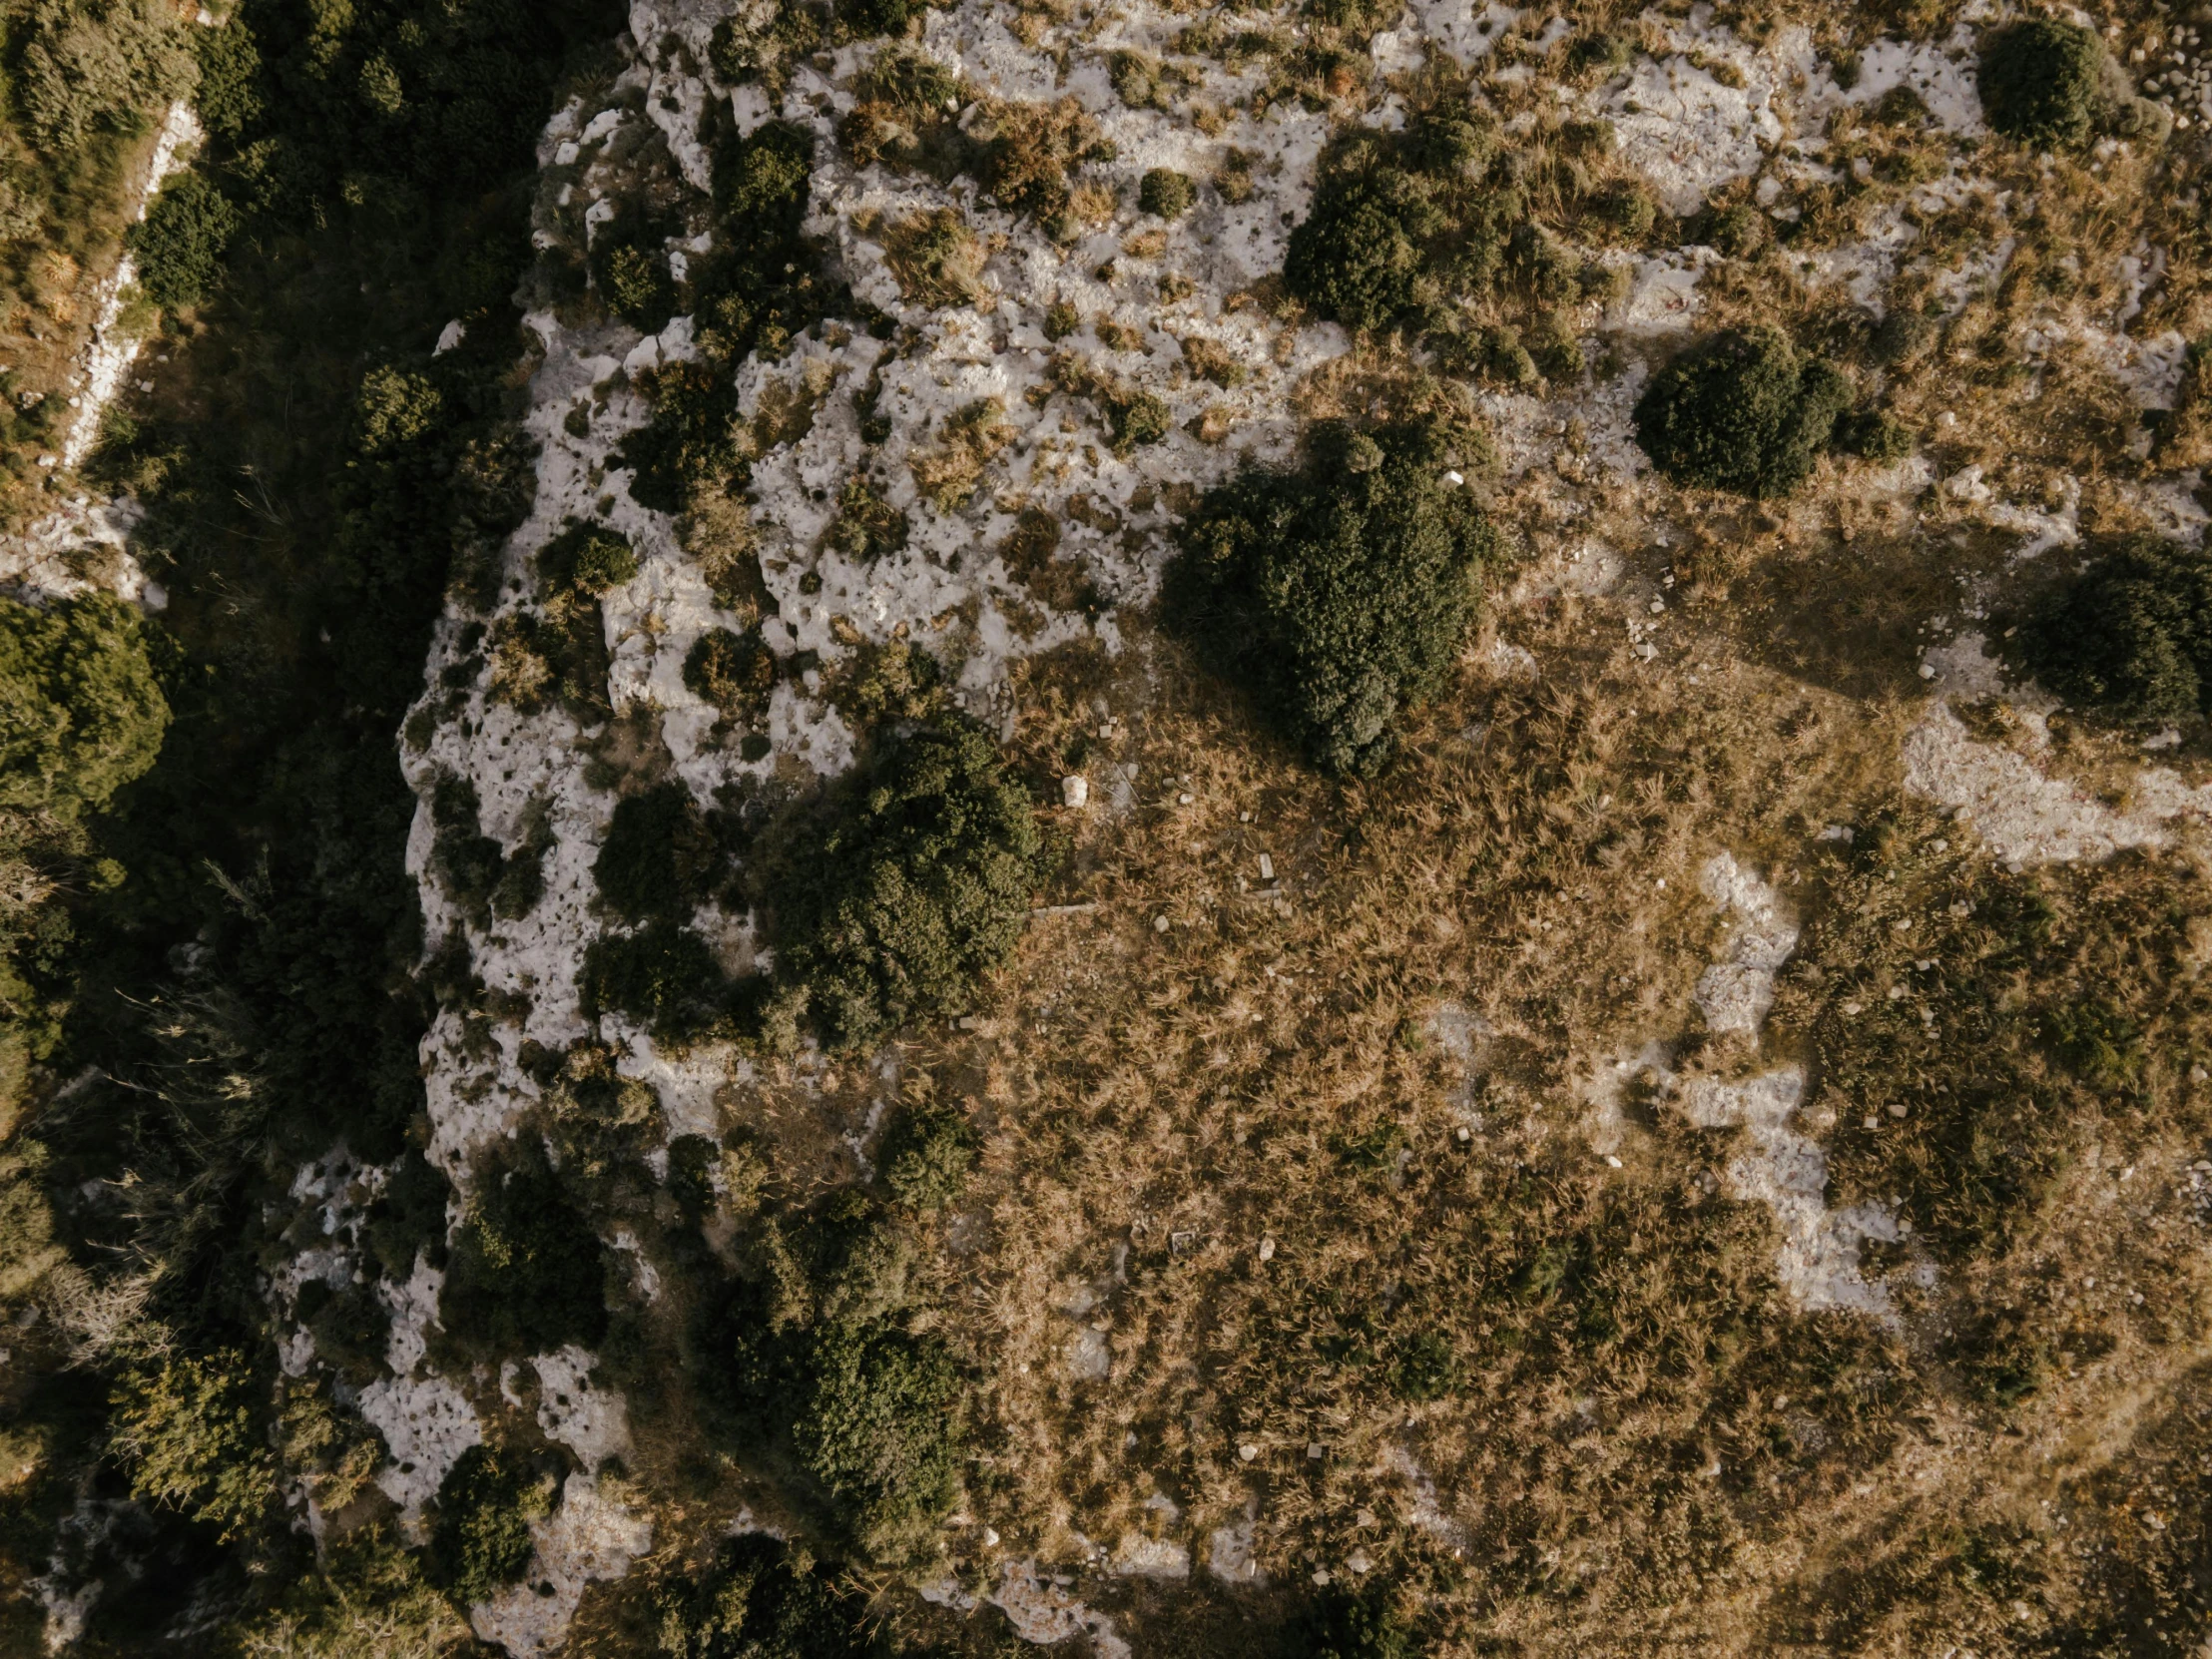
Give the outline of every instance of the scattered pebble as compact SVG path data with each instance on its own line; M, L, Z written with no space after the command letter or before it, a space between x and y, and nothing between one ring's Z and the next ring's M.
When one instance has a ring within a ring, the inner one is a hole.
M1161 914L1155 916L1153 923L1154 930L1159 933L1165 933L1170 929L1171 923L1167 915Z
M1089 795L1089 784L1086 776L1077 774L1061 778L1060 787L1063 804L1067 809L1080 810L1087 806Z

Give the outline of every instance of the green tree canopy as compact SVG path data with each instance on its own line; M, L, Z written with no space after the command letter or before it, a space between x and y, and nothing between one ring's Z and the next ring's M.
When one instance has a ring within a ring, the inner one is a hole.
M1371 774L1388 754L1400 712L1439 690L1479 605L1478 578L1491 541L1487 523L1469 491L1445 477L1454 455L1437 425L1424 423L1362 434L1335 427L1317 432L1312 466L1299 473L1247 472L1209 494L1186 526L1183 555L1169 568L1165 597L1168 624L1195 644L1211 666L1249 689L1260 708L1316 765L1333 774Z
M155 762L171 715L149 658L147 627L136 608L106 593L93 593L60 602L45 610L0 597L0 806L70 816L103 806L117 789L139 777Z
M1838 421L1853 401L1849 383L1827 363L1799 352L1779 330L1761 327L1723 332L1681 354L1653 377L1633 411L1637 441L1661 472L1675 483L1765 498L1786 493L1804 479L1833 440Z

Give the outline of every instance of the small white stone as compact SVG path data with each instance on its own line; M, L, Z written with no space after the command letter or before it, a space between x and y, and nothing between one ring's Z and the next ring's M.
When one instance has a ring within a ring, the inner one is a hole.
M1464 480L1462 475L1456 470L1447 470L1443 475L1444 480L1448 485L1457 486L1463 484Z
M987 1526L982 1530L981 1541L987 1547L996 1547L1000 1541L1000 1534L993 1528Z
M1259 857L1259 868L1262 879L1271 881L1275 876L1275 871L1271 855L1262 852Z
M1082 810L1088 805L1089 785L1086 775L1077 774L1064 777L1059 781L1063 805L1070 810Z
M1309 1442L1306 1449L1306 1455L1309 1460L1319 1460L1325 1455L1325 1447L1320 1442Z
M1163 914L1155 916L1153 924L1155 932L1164 933L1170 929L1171 924L1168 917Z
M1925 681L1931 681L1936 677L1936 671L1933 665L1925 662L1919 666L1919 675Z
M1189 806L1193 804L1195 797L1189 792L1183 792L1178 795L1178 805Z
M1622 1162L1617 1156L1607 1155L1605 1158L1605 1162L1609 1168L1616 1169L1623 1167Z
M1260 1449L1256 1443L1246 1442L1238 1447L1238 1454L1241 1460L1247 1462L1254 1461L1258 1457Z
M1260 1261L1265 1262L1272 1261L1276 1251L1276 1242L1271 1238L1264 1238L1260 1244L1258 1253Z

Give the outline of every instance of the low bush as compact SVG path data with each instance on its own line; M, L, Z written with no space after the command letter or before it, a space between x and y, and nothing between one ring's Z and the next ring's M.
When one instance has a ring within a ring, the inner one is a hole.
M672 1574L656 1596L658 1648L669 1659L859 1659L876 1650L867 1627L866 1598L839 1585L829 1570L798 1556L784 1542L756 1532L725 1541L704 1571Z
M136 608L103 592L60 601L44 611L0 596L0 806L70 818L105 805L119 788L145 774L159 753L171 716L149 652L153 633Z
M76 149L94 132L140 132L166 101L191 91L196 75L190 22L164 0L44 0L41 4L12 8L9 23L12 93L32 138L51 157Z
M1422 296L1420 281L1429 264L1425 245L1446 224L1423 180L1404 171L1382 169L1333 173L1324 180L1310 215L1292 234L1285 269L1286 286L1327 315L1354 329L1382 328L1413 308Z
M556 1490L554 1481L511 1452L480 1443L466 1448L440 1481L429 1531L427 1563L431 1580L463 1607L486 1601L525 1575L535 1549L530 1524L551 1512Z
M915 1016L958 1009L1012 952L1024 924L1041 842L1028 799L987 737L969 724L882 733L865 761L830 792L816 813L792 824L770 864L765 897L782 980L805 995L824 1040L840 1048L867 1044Z
M237 1352L222 1352L203 1357L181 1355L158 1361L145 1360L127 1369L119 1382L114 1414L114 1445L129 1470L134 1495L215 1527L226 1540L253 1528L276 1496L276 1466L268 1448L265 1423L252 1366Z
M1501 152L1496 125L1451 108L1421 112L1398 134L1360 129L1344 135L1324 158L1310 214L1291 234L1284 271L1286 287L1327 316L1355 329L1464 330L1461 302L1485 295L1510 297L1515 290L1541 307L1609 294L1617 278L1601 262L1585 262L1573 247L1598 235L1645 234L1655 211L1630 183L1608 184L1599 161L1604 147L1566 127L1551 150ZM1540 199L1557 230L1539 224L1530 205Z
M927 1101L906 1107L885 1134L877 1158L885 1186L898 1202L922 1213L942 1209L957 1200L973 1167L978 1138L964 1115L952 1106Z
M811 1348L812 1392L792 1424L791 1435L806 1468L844 1510L854 1541L870 1555L887 1563L928 1557L940 1519L958 1502L961 1446L956 1427L962 1381L942 1343L883 1324L835 1323L820 1334Z
M593 869L600 896L615 913L633 922L662 918L681 922L707 894L721 857L705 817L686 786L678 779L618 802Z
M1976 81L1984 114L1993 130L2020 143L2046 149L2077 147L2088 140L2094 124L2104 63L2103 47L2092 29L2050 18L2028 18L1993 30L1982 40Z
M494 1164L478 1171L465 1216L455 1236L439 1312L445 1327L500 1353L546 1353L570 1343L596 1349L606 1332L603 1249L596 1231L567 1195L537 1139L524 1136L504 1165Z
M170 310L195 304L212 290L222 273L224 254L242 222L239 212L204 174L189 171L165 185L148 208L145 219L131 227L125 240L137 263L139 287L156 303Z
M767 715L777 673L777 660L755 627L740 634L727 629L711 629L701 635L687 654L682 674L686 688L716 708L727 720L757 721Z
M1142 212L1173 221L1187 213L1196 201L1196 186L1188 176L1170 169L1154 167L1144 175L1139 188L1139 205Z
M635 578L640 565L627 537L600 524L582 523L570 526L542 549L536 558L541 572L554 587L597 598Z
M714 157L714 225L709 252L690 261L699 360L665 366L652 381L653 415L646 425L626 436L619 456L633 471L631 495L656 511L682 512L695 491L721 493L741 485L746 455L740 436L735 367L755 349L776 356L831 302L832 291L820 275L818 258L803 236L810 186L814 136L802 126L774 121L717 147Z
M912 1329L910 1294L915 1242L903 1226L858 1192L847 1188L808 1212L766 1227L753 1249L755 1276L737 1282L700 1331L708 1393L733 1415L747 1438L783 1448L828 1503L841 1533L881 1565L913 1564L936 1553L939 1522L958 1500L964 1443L964 1382L950 1352L934 1334Z
M1473 462L1452 452L1439 426L1424 423L1362 434L1337 426L1317 431L1309 468L1289 475L1250 470L1208 494L1185 526L1182 555L1170 566L1163 598L1166 619L1214 669L1248 688L1261 712L1325 772L1342 775L1372 774L1388 754L1400 713L1440 690L1479 604L1479 579L1491 534L1469 491L1444 480L1446 466Z
M1375 1583L1357 1590L1347 1586L1331 1586L1308 1605L1294 1649L1300 1659L1413 1659L1416 1650L1411 1633L1384 1586Z
M1826 363L1799 352L1782 332L1769 328L1727 331L1683 353L1656 374L1634 408L1636 440L1662 473L1679 485L1723 489L1755 498L1784 494L1804 479L1832 442L1839 418L1853 401L1850 383Z
M633 933L602 935L587 946L579 982L588 1018L616 1011L644 1025L664 1044L680 1044L706 1034L731 1006L731 986L705 939L668 919L656 919Z
M2088 568L2053 588L2018 624L2016 659L2046 687L2069 702L2104 709L2123 719L2162 723L2212 710L2212 555L2145 534L2110 543Z

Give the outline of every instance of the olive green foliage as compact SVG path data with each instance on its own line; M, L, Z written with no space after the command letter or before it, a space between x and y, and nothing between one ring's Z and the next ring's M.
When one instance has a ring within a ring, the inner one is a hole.
M702 812L682 781L672 781L618 801L593 870L601 898L616 914L628 920L685 919L720 860L720 849Z
M600 524L582 523L571 526L539 552L539 570L555 588L598 597L632 580L640 567L627 537Z
M1912 431L1890 411L1877 409L1859 409L1839 417L1832 440L1838 450L1881 464L1892 464L1907 457L1912 452L1914 441Z
M171 714L149 656L149 626L134 607L106 593L93 593L59 602L44 611L0 597L0 807L67 817L105 805L117 790L144 774L159 753Z
M1196 199L1196 184L1186 175L1164 167L1148 170L1140 183L1139 206L1143 212L1168 220L1178 219L1192 207Z
M136 260L140 287L158 304L170 309L190 305L204 297L215 285L221 272L224 253L241 220L238 211L202 173L189 172L165 186L149 207L145 220L131 227L126 240Z
M949 1105L927 1102L906 1107L886 1132L877 1159L884 1183L896 1201L918 1211L937 1211L958 1200L974 1163L979 1139L963 1114Z
M1208 665L1249 690L1261 714L1327 773L1370 774L1388 756L1401 712L1440 690L1479 605L1479 580L1491 533L1471 494L1441 477L1449 464L1471 465L1433 422L1360 433L1333 426L1317 432L1309 469L1287 475L1250 470L1208 494L1185 526L1183 553L1169 568L1163 599L1168 625L1194 645Z
M1377 1584L1358 1590L1333 1584L1309 1605L1293 1648L1299 1659L1414 1659L1417 1650L1408 1627L1383 1586Z
M1991 127L2004 136L2037 148L2068 148L2082 145L2090 136L2096 112L2103 48L2092 29L2050 18L2030 18L1992 30L1981 44L1977 81L1983 111Z
M219 141L236 142L263 117L266 108L261 89L262 63L259 46L251 30L243 26L201 29L194 36L198 61L198 82L194 98L195 109L203 129Z
M1428 241L1446 226L1428 183L1417 175L1394 168L1334 172L1325 180L1310 216L1293 232L1284 276L1289 289L1347 327L1371 329L1386 325L1414 307L1424 295Z
M958 1500L965 1447L963 1379L940 1339L908 1329L913 1240L898 1221L878 1211L863 1195L846 1189L786 1233L772 1225L759 1247L761 1276L740 1281L703 1330L704 1381L749 1438L778 1446L827 1503L839 1528L865 1554L888 1566L925 1560L936 1551L940 1519Z
M633 933L600 935L586 949L580 986L587 1013L593 1017L608 1012L621 1012L644 1024L663 1044L678 1044L704 1035L730 1007L731 988L711 948L698 934L667 919L656 919Z
M2088 569L2057 584L2019 622L2016 658L2043 685L2069 702L2106 709L2123 719L2157 722L2186 718L2212 709L2212 557L2199 550L2140 534L2107 545Z
M841 1048L865 1044L914 1017L957 1009L1011 952L1022 931L1041 844L1028 798L983 732L963 722L905 732L885 730L860 768L831 790L813 817L791 827L785 844L772 861L766 895L781 979L804 990L824 1040Z
M426 1561L431 1579L462 1606L486 1601L503 1588L520 1580L528 1567L534 1546L529 1523L546 1515L552 1507L554 1482L511 1452L480 1443L465 1449L439 1484Z
M426 1581L418 1554L403 1547L389 1522L332 1530L323 1546L321 1571L293 1582L269 1612L237 1628L234 1639L242 1659L393 1659L400 1655L426 1657L463 1648L473 1637L462 1615Z
M885 720L924 721L943 711L946 697L943 670L932 654L901 639L879 644L864 642L840 665L826 689L831 703L853 729L864 731Z
M734 369L754 349L776 356L830 305L833 295L801 232L808 205L813 139L805 127L778 122L718 145L714 160L714 221L710 251L691 263L700 361L664 369L653 383L654 417L625 440L621 458L636 471L630 492L644 506L679 512L695 488L726 490L743 483L744 453L740 440Z
M1532 187L1543 183L1557 213L1588 220L1594 234L1649 230L1647 205L1591 185L1563 137L1554 156L1539 168L1520 155L1500 155L1496 126L1453 109L1424 112L1397 135L1359 129L1339 140L1325 159L1311 212L1292 234L1283 276L1291 292L1352 329L1380 329L1400 325L1455 335L1464 329L1454 301L1514 289L1541 304L1560 304L1605 291L1612 278L1601 265L1587 265L1531 217Z
M537 1141L525 1136L505 1167L494 1165L478 1172L465 1217L451 1250L451 1265L442 1294L440 1316L446 1327L501 1353L545 1353L571 1343L594 1349L605 1334L603 1248L589 1220L574 1206Z
M556 841L542 807L530 814L522 840L511 854L497 839L481 831L477 794L468 780L449 774L440 778L432 790L433 842L431 866L444 890L480 928L494 915L513 920L532 911L543 892L543 859Z
M114 1415L114 1444L130 1470L134 1494L216 1527L228 1539L253 1526L275 1495L275 1469L258 1407L253 1367L237 1352L220 1352L203 1357L181 1356L136 1364L120 1380Z
M139 132L153 110L191 89L197 74L187 20L177 9L158 0L45 0L30 7L21 29L12 92L30 133L41 149L51 156L77 148L96 130Z
M789 1548L774 1538L758 1533L727 1540L703 1571L673 1575L656 1596L658 1649L670 1659L858 1659L875 1650L868 1631L866 1598L841 1587L826 1568L795 1559Z
M717 627L702 634L686 655L683 672L685 686L731 720L758 720L766 715L777 675L777 659L755 627L740 633Z
M1850 383L1825 362L1800 352L1776 329L1758 328L1723 332L1683 353L1656 374L1634 408L1636 439L1662 473L1679 485L1721 489L1756 498L1785 494L1807 476L1834 438L1838 421L1853 399Z

